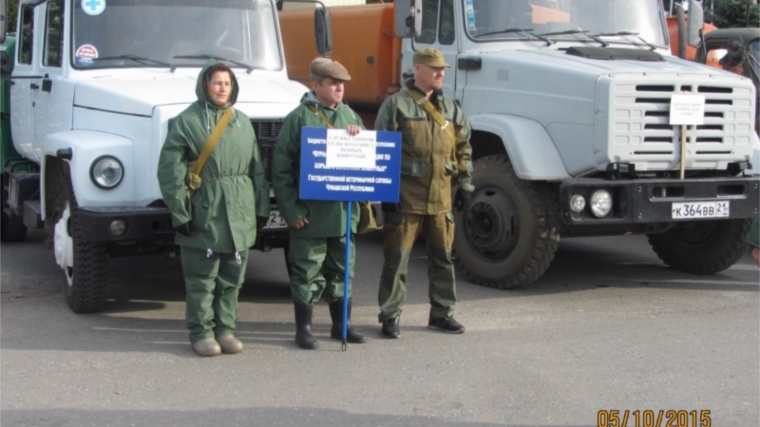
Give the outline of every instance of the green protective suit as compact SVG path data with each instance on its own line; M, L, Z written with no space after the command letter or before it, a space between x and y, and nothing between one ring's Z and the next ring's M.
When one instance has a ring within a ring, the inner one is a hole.
M383 228L384 242L384 264L379 285L378 300L380 309L379 320L383 321L400 316L407 289L407 276L410 253L415 240L421 234L425 237L428 253L429 298L431 306L430 315L434 319L453 315L456 298L456 282L451 255L454 232L452 210L452 188L457 185L467 191L473 191L470 137L470 126L463 112L449 97L437 92L431 101L448 123L454 125L456 140L452 141L450 136L419 106L405 89L388 98L381 107L374 126L378 130L402 132L400 198L399 212L387 214ZM411 80L407 85L410 89L419 91Z
M199 75L196 90L198 99L174 119L160 154L158 168L159 185L165 202L172 214L172 224L176 226L192 221L193 230L190 237L176 233L175 241L182 249L182 259L187 291L187 320L191 342L234 330L237 309L237 296L243 280L248 250L256 241L256 216L268 217L270 206L268 189L254 131L249 118L237 110L201 172L202 186L192 194L184 182L189 162L198 158L209 136L222 116L225 108L232 108L239 92L237 80L232 76L232 89L229 102L224 108L218 108L209 97L202 80L209 78L207 71L216 61L209 61Z
M304 200L299 197L299 183L302 127L313 127L328 128L327 124L309 107L317 107L335 127L344 129L350 125L363 126L360 117L345 104L341 103L334 109L323 106L316 98L312 91L303 96L299 106L286 117L275 148L272 169L272 180L279 210L290 227L289 259L293 267L291 277L291 292L295 301L310 304L323 298L329 303L343 297L344 257L347 214L347 202ZM351 223L352 233L356 232L359 216L358 204L353 202ZM310 223L299 230L291 227L306 217ZM349 273L353 277L354 244L352 238L351 247L352 267Z

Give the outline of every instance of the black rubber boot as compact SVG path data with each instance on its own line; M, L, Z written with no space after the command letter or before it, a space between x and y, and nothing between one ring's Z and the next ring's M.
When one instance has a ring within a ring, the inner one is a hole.
M331 338L339 340L342 340L342 327L343 315L342 317L344 300L342 298L330 304L329 303L329 308L332 321ZM347 343L366 343L366 338L354 330L350 322L352 302L350 298L348 302Z
M303 349L316 349L320 346L312 334L311 328L313 309L313 305L300 302L294 301L295 316L296 324L296 335L295 339L297 346Z

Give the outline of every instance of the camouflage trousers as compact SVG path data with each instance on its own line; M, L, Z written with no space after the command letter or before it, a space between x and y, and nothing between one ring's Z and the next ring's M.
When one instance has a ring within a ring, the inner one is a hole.
M383 227L384 243L384 263L381 275L378 297L380 311L379 322L400 316L407 291L407 277L411 251L417 237L422 234L427 243L429 285L428 294L431 307L430 316L434 319L453 315L456 298L456 285L454 268L451 257L454 234L453 214L449 213L437 215L425 215L398 213L387 213Z

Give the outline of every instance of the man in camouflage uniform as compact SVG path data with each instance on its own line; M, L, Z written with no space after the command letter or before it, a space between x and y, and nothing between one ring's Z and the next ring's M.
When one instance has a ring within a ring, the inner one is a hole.
M346 271L344 260L346 244L350 245L350 259L349 279L353 279L354 242L346 240L347 202L302 200L299 196L299 177L302 127L345 128L351 136L358 134L363 128L361 118L342 101L344 83L352 78L341 64L325 58L318 58L311 63L312 90L304 96L300 105L286 117L275 148L272 171L273 183L279 209L290 227L289 259L292 266L291 281L291 291L294 302L296 325L296 344L303 349L317 349L318 344L311 331L313 304L323 298L328 303L332 321L331 338L342 339L343 298L349 298L348 318L351 312L350 294L343 296L344 275ZM367 339L354 330L349 322L347 328L347 342L352 343L364 343ZM359 215L358 205L354 202L352 209L352 232L356 232Z
M378 296L383 337L399 338L399 318L406 293L408 268L411 248L421 232L427 241L430 309L429 328L455 334L463 333L465 328L452 317L456 300L455 275L451 255L454 232L454 221L452 211L452 186L459 184L453 204L460 210L469 205L473 188L469 123L461 109L441 91L446 63L441 52L431 48L421 48L413 56L415 79L408 82L406 88L388 98L381 107L375 125L376 130L397 131L402 133L400 204L384 203L385 223L383 228L384 240L384 260Z

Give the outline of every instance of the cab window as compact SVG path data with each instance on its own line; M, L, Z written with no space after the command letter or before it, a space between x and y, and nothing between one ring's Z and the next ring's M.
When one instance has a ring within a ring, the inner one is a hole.
M446 45L451 45L455 40L455 30L454 9L453 0L442 0L441 2L439 32L439 43Z
M422 27L420 36L415 40L420 43L431 44L435 42L437 33L438 13L439 0L423 0L422 7Z
M33 50L34 18L34 5L30 4L24 4L21 9L21 22L20 47L19 51L18 62L22 64L32 64Z
M45 42L43 62L43 66L54 67L61 67L62 62L63 40L63 0L53 0L48 2L47 6L47 10L45 34Z

